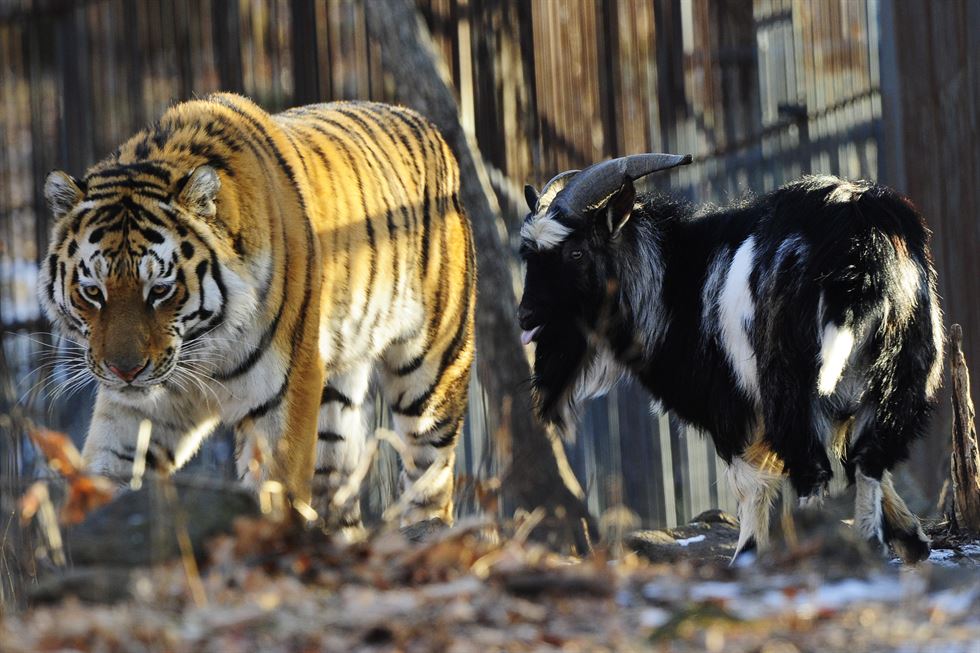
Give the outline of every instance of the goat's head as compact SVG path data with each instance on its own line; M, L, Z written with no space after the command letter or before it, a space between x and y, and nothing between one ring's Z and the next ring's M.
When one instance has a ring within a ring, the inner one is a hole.
M533 383L539 412L544 419L554 423L562 423L564 410L576 400L596 395L615 373L609 357L598 355L594 341L618 291L615 257L622 231L633 211L636 194L633 182L643 176L690 162L690 155L642 154L605 161L580 171L572 170L557 175L538 192L529 185L524 190L530 212L523 223L521 251L526 267L524 292L518 314L524 344L536 342Z

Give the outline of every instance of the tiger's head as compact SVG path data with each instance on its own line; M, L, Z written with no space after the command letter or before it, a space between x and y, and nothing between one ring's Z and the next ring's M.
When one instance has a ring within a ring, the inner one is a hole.
M143 162L104 167L90 173L83 183L58 170L47 176L44 193L55 220L47 258L40 271L39 294L47 315L68 336L83 347L88 370L106 387L127 394L144 395L173 376L183 350L191 351L190 341L221 324L226 289L216 255L214 237L206 223L215 217L220 178L214 169L203 165L184 175L174 174L163 165Z

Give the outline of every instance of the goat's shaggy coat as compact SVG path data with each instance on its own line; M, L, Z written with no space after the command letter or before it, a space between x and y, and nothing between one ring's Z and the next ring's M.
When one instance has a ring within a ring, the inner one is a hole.
M562 200L577 178L567 174L538 194L529 191L531 210L522 232L527 274L520 315L525 341L536 341L533 387L543 417L561 425L580 400L604 393L625 371L636 377L663 406L711 436L720 455L727 461L742 523L739 551L766 543L770 507L783 474L788 475L801 499L820 495L832 475L829 454L840 457L851 480L858 483L856 526L870 539L891 542L904 558L915 561L928 553L928 540L891 485L888 470L908 456L910 443L924 431L940 380L943 340L941 315L925 223L907 201L885 187L827 177L808 177L733 208L700 210L660 195L635 196L631 177L585 206Z

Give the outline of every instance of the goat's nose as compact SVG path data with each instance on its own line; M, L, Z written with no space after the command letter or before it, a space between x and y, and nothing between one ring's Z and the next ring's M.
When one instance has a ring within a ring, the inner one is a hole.
M143 362L134 366L129 364L122 364L118 365L114 363L108 362L107 366L111 372L119 378L127 383L131 383L147 366L149 360L144 360Z
M524 306L520 306L518 310L517 318L519 323L522 327L527 325L532 316L532 311Z

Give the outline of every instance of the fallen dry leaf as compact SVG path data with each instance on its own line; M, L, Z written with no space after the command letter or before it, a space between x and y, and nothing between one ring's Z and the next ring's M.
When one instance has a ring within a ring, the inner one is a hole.
M34 427L29 430L29 435L47 461L50 468L65 478L67 483L67 497L60 513L61 523L74 524L81 522L90 511L111 501L115 493L115 485L105 477L84 474L84 464L80 453L66 434L39 427ZM42 500L46 499L46 485L43 495L36 482L28 490L21 499L21 519L23 524L31 519L38 509Z
M52 469L63 476L70 477L79 474L83 469L84 465L80 454L68 436L63 433L42 428L34 427L29 430L30 436L45 458Z
M61 523L76 524L84 520L88 513L112 500L115 493L115 485L107 478L100 476L87 476L79 475L68 480L68 495L60 514Z

